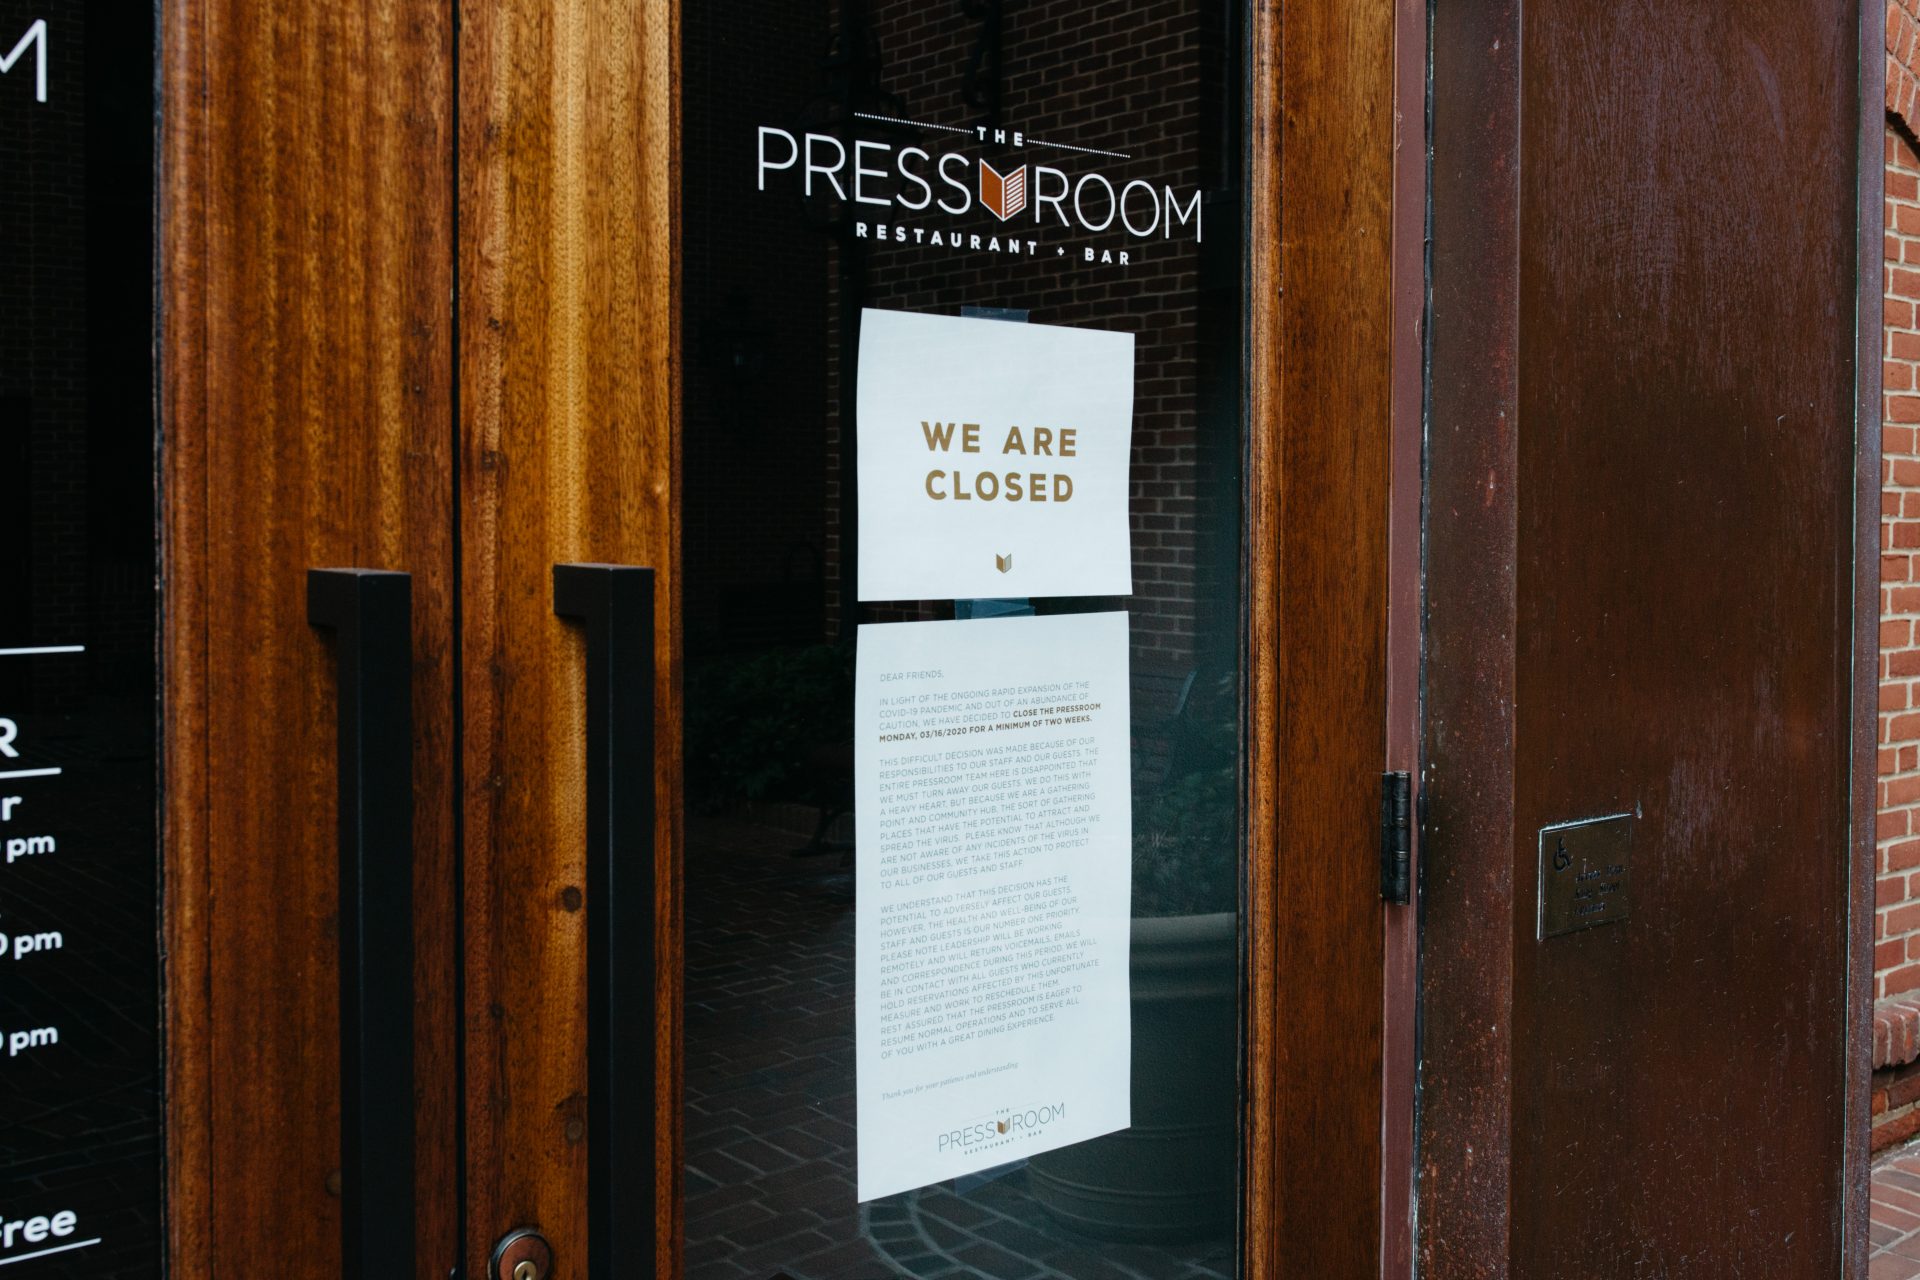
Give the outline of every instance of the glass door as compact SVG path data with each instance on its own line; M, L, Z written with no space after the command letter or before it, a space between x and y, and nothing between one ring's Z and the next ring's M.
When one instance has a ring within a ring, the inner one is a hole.
M339 1275L358 1206L374 1199L346 1130L367 1117L346 1088L337 767L341 642L309 624L309 571L350 566L411 574L411 743L412 953L414 1071L373 1075L414 1107L415 1258L439 1274L606 1277L649 1264L662 1276L1272 1276L1372 1270L1381 1229L1379 786L1384 623L1386 136L1392 12L1327 0L1276 10L1135 3L679 5L670 0L517 0L380 10L309 0L263 21L242 0L193 0L163 30L162 345L167 938L169 1249L176 1273Z
M1242 1218L1245 336L1243 19L1238 7L1098 0L1050 5L848 0L688 7L682 14L684 744L684 1270L696 1280L865 1277L1225 1277L1235 1275Z
M0 961L0 1275L130 1279L160 1275L161 1079L157 922L155 592L152 245L153 12L95 3L45 6L0 3L0 408Z

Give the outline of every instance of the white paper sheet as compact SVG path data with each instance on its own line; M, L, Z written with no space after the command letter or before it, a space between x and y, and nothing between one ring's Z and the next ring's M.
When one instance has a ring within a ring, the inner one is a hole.
M989 1168L1128 1127L1130 1079L1129 941L1131 896L1128 617L1115 613L861 626L856 674L856 1037L859 1200L865 1201Z
M1134 381L1134 336L1129 333L870 309L863 311L858 372L859 596L861 600L936 599L1131 594L1132 587L1127 505Z

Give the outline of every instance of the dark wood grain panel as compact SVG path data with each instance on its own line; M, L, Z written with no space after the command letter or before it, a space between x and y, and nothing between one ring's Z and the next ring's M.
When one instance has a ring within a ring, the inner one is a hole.
M1394 6L1291 0L1280 6L1277 58L1278 117L1257 133L1256 169L1278 163L1278 200L1256 184L1254 243L1276 239L1278 275L1254 276L1255 433L1262 438L1261 475L1279 489L1269 525L1254 542L1256 625L1274 638L1255 666L1274 665L1271 714L1274 749L1256 762L1259 786L1273 786L1270 851L1254 901L1269 908L1274 976L1252 1017L1270 1019L1271 1061L1257 1064L1272 1110L1270 1259L1255 1275L1377 1275L1380 1259L1383 938L1378 868L1379 775L1384 767L1388 502L1393 360Z
M209 780L206 767L207 705L205 442L208 406L205 299L206 207L199 184L207 121L201 113L177 108L181 96L197 96L208 58L197 6L162 7L159 242L160 340L157 371L163 440L161 458L161 659L163 956L167 1242L169 1270L175 1275L212 1275L213 1156L211 1057L205 1045L190 1053L185 1047L203 1040L210 1013L208 912L211 856L206 844Z
M169 1183L173 1274L186 1276L338 1276L339 1200L327 1187L340 1155L332 656L305 618L305 570L314 565L381 567L414 575L418 1099L420 1275L445 1275L457 1248L453 907L451 393L451 29L445 9L431 4L176 0L163 6L162 355Z
M649 564L658 571L657 645L659 929L660 1275L676 1274L679 1192L677 1047L680 987L676 858L679 851L677 433L677 6L669 0L518 1L461 5L460 211L460 489L463 665L469 1221L468 1258L478 1261L504 1229L537 1224L555 1245L560 1274L575 1274L585 1258L586 1078L584 879L584 665L580 634L552 614L551 567L561 561Z
M1713 17L1564 0L1436 11L1427 900L1421 1263L1430 1276L1859 1274L1859 1140L1846 1131L1862 1085L1847 1033L1863 1017L1860 877L1871 692L1851 683L1864 638L1854 604L1871 558L1872 448L1855 434L1878 346L1858 262L1879 240L1860 226L1862 82L1878 33L1851 2L1761 6ZM1536 831L1547 822L1635 810L1631 919L1544 942L1535 939ZM1758 1096L1766 1108L1708 1103Z
M1786 1278L1840 1271L1851 703L1855 379L1854 342L1858 9L1851 0L1756 6L1706 21L1667 8L1625 20L1617 7L1588 0L1532 0L1522 20L1518 568L1516 630L1513 1187L1515 1274L1630 1274L1653 1260L1674 1275L1711 1256L1713 1273ZM1631 920L1537 944L1534 940L1534 832L1550 821L1635 810ZM1701 1098L1767 1097L1767 1108L1701 1107ZM1727 274L1728 258L1767 269Z
M1427 763L1422 880L1422 1075L1417 1263L1423 1277L1507 1276L1511 1140L1507 1077L1514 1052L1509 1005L1513 959L1512 805L1517 441L1518 254L1519 4L1504 1L1435 10L1433 29L1430 326L1425 754Z

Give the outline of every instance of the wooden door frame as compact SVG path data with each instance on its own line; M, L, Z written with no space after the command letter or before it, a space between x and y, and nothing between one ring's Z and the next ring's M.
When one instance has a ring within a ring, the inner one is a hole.
M1885 136L1885 6L1862 2L1859 23L1859 105L1856 274L1855 571L1853 599L1852 780L1852 824L1849 971L1845 1113L1847 1117L1842 1223L1847 1242L1845 1280L1863 1280L1867 1277L1871 1190L1871 1096L1878 785L1879 615L1882 459Z
M1417 806L1422 779L1424 475L1429 132L1428 71L1430 50L1427 0L1397 0L1395 22L1392 301L1391 444L1388 545L1386 770L1410 775L1416 807L1408 834L1410 902L1384 908L1381 1259L1382 1280L1412 1280L1414 1273L1414 1171L1416 1128L1419 912L1421 832Z
M1408 592L1417 571L1418 445L1424 179L1424 6L1392 0L1261 0L1253 6L1250 274L1250 612L1252 620L1248 922L1250 957L1246 1275L1254 1280L1301 1276L1374 1276L1403 1265L1410 1242L1413 908L1382 905L1379 870L1380 788L1384 769L1410 767L1408 726L1418 682L1407 648L1419 635Z
M1412 909L1389 915L1379 900L1379 777L1387 758L1389 561L1399 564L1401 653L1419 634L1409 591L1417 569L1418 453L1424 194L1423 108L1425 17L1416 0L1353 5L1347 0L1254 0L1249 45L1249 628L1249 1011L1245 1192L1246 1276L1269 1280L1298 1275L1371 1275L1411 1250L1411 1164L1388 1170L1382 1145L1410 1154L1412 1127ZM679 1069L681 827L677 775L662 774L661 813L675 815L659 853L661 1076L660 1266L678 1275L683 1241ZM645 83L647 119L676 121L667 170L678 171L678 46L669 57L674 76ZM651 0L636 31L678 32L677 0ZM657 243L674 246L670 341L679 340L678 205ZM679 431L677 347L647 352L673 386L674 430ZM1405 749L1414 686L1403 668L1397 712ZM663 715L663 759L677 761L677 715ZM1391 1084L1387 1077L1387 1016L1398 1018ZM674 597L672 680L678 695L678 596ZM1390 936L1402 963L1389 983L1385 953ZM1398 549L1389 553L1389 507L1400 521ZM676 485L668 527L680 526Z

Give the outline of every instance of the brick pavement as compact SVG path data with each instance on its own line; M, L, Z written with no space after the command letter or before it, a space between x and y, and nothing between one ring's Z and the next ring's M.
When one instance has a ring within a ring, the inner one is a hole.
M1920 1142L1896 1149L1875 1162L1872 1178L1870 1280L1913 1280L1920 1275Z
M860 1206L855 1201L854 1163L852 874L834 857L787 857L805 837L736 821L697 819L690 822L686 858L686 946L687 1264L692 1280L870 1280L990 1277L996 1280L1222 1280L1235 1270L1231 1238L1178 1246L1116 1245L1087 1240L1051 1222L1026 1193L1023 1172L967 1186L944 1184Z

